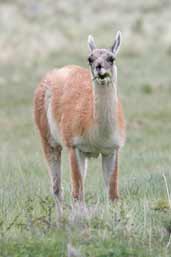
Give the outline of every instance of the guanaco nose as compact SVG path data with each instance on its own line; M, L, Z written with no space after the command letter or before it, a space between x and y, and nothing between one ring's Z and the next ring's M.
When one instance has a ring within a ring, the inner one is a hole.
M99 73L100 72L102 67L103 66L99 63L98 65L97 63L96 69Z

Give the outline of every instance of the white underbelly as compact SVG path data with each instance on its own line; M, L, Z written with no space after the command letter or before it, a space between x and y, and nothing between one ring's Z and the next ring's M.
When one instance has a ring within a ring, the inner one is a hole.
M105 136L99 135L97 134L95 137L91 136L87 136L75 137L74 140L74 146L75 146L81 151L87 155L87 157L98 157L99 154L102 154L107 155L111 153L117 148L120 146L120 140L119 135L116 130L114 133L113 133L109 136L103 137Z

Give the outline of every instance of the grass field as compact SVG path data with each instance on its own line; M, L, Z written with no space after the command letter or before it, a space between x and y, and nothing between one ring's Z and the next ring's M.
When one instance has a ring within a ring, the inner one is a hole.
M171 3L167 1L151 0L145 5L143 0L137 0L133 2L107 0L104 7L103 1L61 1L57 2L48 0L39 3L35 1L0 1L0 26L1 30L0 51L0 178L0 257L55 257L74 256L97 257L133 257L137 256L170 257L171 253L171 106L170 96L171 92L171 27L169 22ZM35 87L44 73L54 67L58 67L71 63L87 67L87 37L89 33L93 33L98 45L107 47L111 45L114 38L114 34L118 29L122 31L123 37L123 44L117 61L119 82L118 88L123 104L127 121L127 142L121 153L120 166L120 200L114 204L109 203L106 197L103 184L100 159L90 160L85 188L86 194L87 211L83 213L72 210L70 192L70 177L66 151L63 156L63 185L65 193L64 210L64 218L60 228L56 228L54 204L50 192L50 185L46 169L46 165L42 155L39 138L33 122L33 95Z

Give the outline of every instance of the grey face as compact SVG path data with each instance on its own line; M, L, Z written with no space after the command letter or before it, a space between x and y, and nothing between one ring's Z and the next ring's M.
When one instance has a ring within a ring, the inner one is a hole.
M112 77L113 71L113 67L115 59L114 55L113 54L110 50L102 49L94 49L90 54L88 58L89 65L90 65L93 77L95 79L97 78L104 79L108 77Z
M121 33L117 32L115 40L111 48L112 49L103 49L96 48L95 42L92 36L90 35L89 34L88 41L88 45L90 53L88 59L89 64L92 72L93 79L97 79L99 81L106 81L115 80L117 77L117 73L116 75L117 70L115 64L115 58L119 50L121 42Z

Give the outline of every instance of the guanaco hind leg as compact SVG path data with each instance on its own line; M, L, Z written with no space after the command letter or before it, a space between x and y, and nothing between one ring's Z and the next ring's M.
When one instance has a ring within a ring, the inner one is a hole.
M57 218L60 218L62 215L62 207L61 203L63 199L63 194L61 184L61 151L62 149L60 145L54 146L52 147L49 143L45 142L43 142L43 147L46 159L48 164L48 169L49 175L51 182L52 190L53 196L54 194L55 203Z
M119 171L118 168L118 154L119 150L114 150L116 151L112 154L108 155L102 155L102 165L104 178L105 184L107 190L109 195L109 199L113 201L119 197L118 182Z

